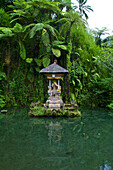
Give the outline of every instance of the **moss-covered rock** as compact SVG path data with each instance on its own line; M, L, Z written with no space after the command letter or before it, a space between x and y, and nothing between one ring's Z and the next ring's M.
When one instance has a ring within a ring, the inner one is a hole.
M66 109L62 110L61 109L57 110L54 109L52 110L48 108L47 109L46 111L43 105L42 107L42 104L39 104L39 106L36 102L36 105L34 102L30 108L29 115L31 117L72 117L81 116L81 115L80 111L79 111L70 105L70 108L68 104L68 107Z

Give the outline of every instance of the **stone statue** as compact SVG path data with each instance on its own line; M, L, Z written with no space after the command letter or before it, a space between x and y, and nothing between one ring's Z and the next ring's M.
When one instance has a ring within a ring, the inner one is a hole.
M45 108L49 107L51 109L64 109L64 104L61 98L60 99L61 90L61 86L56 83L56 82L55 80L52 84L52 88L51 86L48 86L48 91L49 97L47 101L46 102Z

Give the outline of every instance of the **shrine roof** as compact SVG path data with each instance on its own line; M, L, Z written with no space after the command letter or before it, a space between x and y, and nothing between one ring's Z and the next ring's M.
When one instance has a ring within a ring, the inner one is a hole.
M57 64L56 63L55 61L54 63L45 68L43 68L40 72L40 73L45 74L50 74L48 73L53 74L57 73L60 74L66 74L70 72Z

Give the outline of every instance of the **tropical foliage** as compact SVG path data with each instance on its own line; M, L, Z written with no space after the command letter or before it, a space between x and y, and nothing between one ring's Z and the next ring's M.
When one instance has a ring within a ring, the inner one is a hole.
M84 15L86 19L88 19L88 15L87 12L92 11L93 11L93 10L90 5L86 5L87 1L88 0L77 0L78 4L78 7L76 4L75 9L78 9L80 14L80 15Z
M101 47L96 44L94 37L87 29L87 23L78 12L76 12L75 8L70 1L65 1L29 0L16 0L7 6L8 12L5 11L5 8L0 10L1 17L0 20L0 58L1 62L0 67L0 107L9 106L24 106L28 105L32 102L39 101L44 103L47 98L47 89L48 83L46 79L39 74L40 69L47 66L53 62L56 57L58 61L58 64L69 70L69 74L62 82L62 97L65 102L70 102L72 99L81 105L94 106L100 106L104 107L108 106L112 106L113 90L113 78L112 80L113 72L113 46L112 42L113 38L109 36L108 38L101 42L102 43ZM87 1L78 1L82 5L82 9ZM66 12L62 12L64 8L66 8ZM88 7L89 11L90 7Z

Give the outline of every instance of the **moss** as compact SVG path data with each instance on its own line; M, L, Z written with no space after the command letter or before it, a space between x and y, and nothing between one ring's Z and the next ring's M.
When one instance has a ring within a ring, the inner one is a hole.
M35 106L34 108L30 108L30 111L28 115L31 116L35 116L37 117L40 116L38 117L43 116L45 115L45 109L46 108L42 107Z
M34 117L70 117L81 116L80 110L79 112L77 109L77 111L73 109L73 111L67 110L53 110L47 109L46 112L44 107L39 105L38 107L38 105L34 105L33 109L32 106L30 109L29 116Z

